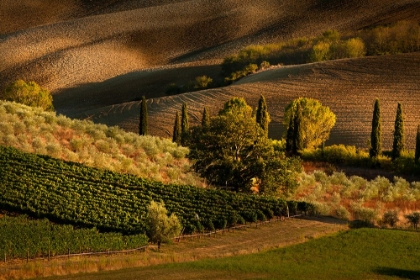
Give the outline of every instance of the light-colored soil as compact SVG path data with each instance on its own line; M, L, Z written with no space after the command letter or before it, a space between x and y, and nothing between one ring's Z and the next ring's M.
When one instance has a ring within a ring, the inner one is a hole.
M406 103L408 138L409 147L413 146L414 109L418 111L418 88L418 55L342 61L272 70L248 78L231 87L181 95L176 97L163 97L167 85L173 82L181 84L200 75L208 75L218 79L219 65L223 58L250 44L263 44L297 37L318 35L327 29L354 30L380 24L385 24L404 19L420 20L420 3L416 0L348 0L344 1L230 0L175 0L142 1L136 0L64 0L59 2L50 0L2 0L0 6L0 88L17 79L34 80L54 93L54 104L58 112L71 117L86 118L136 131L138 119L138 100L145 94L151 107L151 130L154 135L167 136L171 134L175 110L179 110L183 101L187 101L191 107L192 120L199 119L203 105L209 105L215 113L222 103L233 95L244 96L253 106L260 94L267 95L273 118L273 136L281 134L280 122L284 105L296 96L318 97L338 114L338 121L331 138L331 143L348 143L366 147L366 126L374 97L380 97L390 106L383 111L390 111L397 100ZM389 131L391 116L387 116L384 130ZM385 147L389 146L389 132L385 137ZM356 101L362 105L356 108Z

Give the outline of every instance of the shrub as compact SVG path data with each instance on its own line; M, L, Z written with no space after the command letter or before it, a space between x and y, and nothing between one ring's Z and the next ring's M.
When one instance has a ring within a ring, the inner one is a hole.
M351 216L350 213L344 206L340 205L335 211L335 216L341 219L345 220L349 220Z
M382 223L385 225L390 225L388 226L394 227L397 223L399 221L398 214L397 210L390 210L386 212L383 215L382 219Z

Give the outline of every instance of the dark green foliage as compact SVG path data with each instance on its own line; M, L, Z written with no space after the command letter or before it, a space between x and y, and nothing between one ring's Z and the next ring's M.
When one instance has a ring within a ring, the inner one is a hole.
M395 210L390 210L386 212L385 212L383 216L382 221L385 225L390 225L388 226L394 227L399 220L398 216L398 212Z
M302 125L301 127L302 121L302 113L300 104L298 102L296 109L293 120L293 125L294 129L293 134L293 143L292 152L294 155L298 155L299 153L303 148L303 142Z
M189 121L187 104L184 102L182 106L181 121L181 144L185 146L187 145L190 134Z
M243 98L234 98L224 104L224 109L220 111L218 116L212 118L208 130L198 126L193 129L190 145L190 152L189 156L194 162L194 169L207 179L209 183L220 186L229 185L237 190L248 191L261 180L266 192L280 194L276 192L283 187L283 183L295 180L297 169L285 170L286 166L291 167L280 153L274 151L273 146L262 129L256 122L251 109Z
M393 144L392 153L392 159L394 160L399 157L400 157L404 149L405 144L404 125L402 106L401 103L398 103L397 112L395 121L394 132Z
M418 225L420 222L420 212L413 212L413 213L406 215L405 216L405 217L412 225L415 230L417 230L418 226Z
M174 143L181 144L181 124L179 115L178 110L176 113L174 127L173 134L173 138L172 140Z
M371 158L372 157L377 157L381 152L381 117L379 99L376 99L374 107L374 109L372 121L371 142L371 147L369 153Z
M140 110L140 115L139 130L139 134L142 135L147 135L148 133L148 113L147 104L145 96L143 96L142 99Z
M0 255L3 256L6 254L8 259L46 256L50 254L51 256L71 254L86 252L104 252L108 250L121 250L138 248L148 244L148 238L144 234L124 236L120 233L99 233L97 229L75 229L70 225L57 225L50 222L46 219L40 220L30 220L26 216L14 217L5 216L0 218L0 234L1 238L0 245Z
M416 142L415 159L415 163L417 163L417 165L420 161L420 125L418 125L417 130L416 138Z
M0 147L0 209L26 213L32 216L43 217L69 224L88 227L95 227L101 230L128 233L143 233L146 229L147 206L153 201L163 201L169 214L175 213L184 228L193 228L197 215L204 220L228 219L230 215L238 214L242 216L247 211L255 211L259 209L271 209L275 212L279 208L283 207L284 201L266 196L255 196L218 190L204 189L191 186L171 185L146 180L130 175L125 175L87 167L80 164L66 162L44 156L23 153L11 148Z
M206 108L205 106L203 111L201 124L203 129L205 129L209 128L210 124L210 117L207 107Z
M261 95L261 96L259 100L258 106L256 114L256 121L260 126L263 130L266 136L268 137L268 133L270 118L268 111L266 102L265 97Z
M289 124L287 129L286 140L286 152L289 154L293 154L294 146L294 125L294 114L293 114L289 121Z

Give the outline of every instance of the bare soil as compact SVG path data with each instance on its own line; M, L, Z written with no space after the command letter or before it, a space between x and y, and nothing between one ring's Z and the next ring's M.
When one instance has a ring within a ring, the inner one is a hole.
M382 98L385 108L385 147L389 146L396 102L401 100L405 109L408 148L413 148L414 129L418 122L419 54L403 55L340 61L274 69L249 77L230 87L180 95L175 97L165 97L165 89L171 83L183 84L199 75L207 75L219 80L219 65L223 58L250 44L263 44L297 37L318 35L329 28L341 31L354 30L405 19L420 20L420 3L416 0L368 0L325 1L231 0L175 0L142 1L134 0L64 0L59 2L50 0L2 0L0 6L0 88L17 79L33 80L52 91L57 112L71 117L86 118L112 125L118 125L130 131L137 131L139 100L145 94L151 109L151 134L166 137L171 135L175 112L185 100L191 108L192 120L198 120L204 105L209 106L214 114L223 102L233 96L244 96L253 106L260 94L266 95L273 120L272 137L279 137L283 131L281 121L284 107L293 97L302 96L318 98L336 112L338 119L329 143L344 143L366 147L367 131L374 97Z

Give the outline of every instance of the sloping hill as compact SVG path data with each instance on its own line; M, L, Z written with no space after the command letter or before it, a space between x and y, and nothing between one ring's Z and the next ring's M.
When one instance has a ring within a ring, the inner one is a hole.
M385 24L405 19L420 20L420 3L416 0L402 0L397 2L390 0L300 1L272 0L246 1L230 0L175 0L140 1L136 0L62 0L59 5L50 0L27 0L19 1L5 0L0 2L0 90L8 83L17 79L34 80L53 92L57 111L70 117L87 118L113 125L117 124L131 131L136 131L138 105L135 101L145 94L151 107L152 122L158 120L160 125L151 128L153 134L163 136L171 135L173 115L183 101L188 101L194 118L199 118L203 105L212 105L214 113L222 102L235 95L244 96L253 105L260 94L270 95L269 100L273 105L275 136L281 133L279 126L284 105L294 96L317 96L339 114L339 122L332 136L332 143L345 142L365 147L367 135L360 123L368 122L361 114L351 119L339 105L333 105L328 94L340 95L347 94L339 99L353 112L368 114L373 97L390 98L389 110L395 105L391 96L402 94L413 99L408 92L419 89L411 78L417 78L418 54L409 55L401 64L400 56L357 60L348 60L273 70L248 78L231 87L172 97L163 97L166 86L172 82L183 83L199 75L218 76L221 59L250 44L263 44L297 37L318 35L329 28L342 31L355 30L379 24ZM354 112L349 92L353 92L357 98L368 96L362 107ZM408 130L412 132L415 122L411 112L407 117ZM416 102L412 103L402 95L395 98L417 108ZM281 88L291 95L278 97ZM356 129L348 127L355 122L359 122ZM389 135L386 135L385 146L389 145ZM407 139L412 147L412 133ZM390 118L384 128L389 130ZM397 69L402 69L405 73L398 73Z
M211 58L222 58L233 51L250 44L271 42L282 39L319 34L327 29L352 30L378 23L384 23L400 19L419 18L420 5L418 1L410 0L401 1L397 4L390 0L383 1L373 0L369 1L353 0L342 1L338 4L330 1L316 1L308 0L296 2L271 0L250 1L224 0L214 1L202 0L180 1L97 1L65 0L57 8L58 12L54 13L55 6L49 1L19 1L19 5L8 0L2 2L0 10L5 25L0 43L0 87L17 78L35 80L56 93L68 88L77 88L150 67L175 62L198 61Z
M295 66L288 66L275 68L249 76L228 87L148 100L150 131L156 135L167 136L171 135L176 110L181 110L182 102L187 102L193 121L199 121L204 106L208 106L214 115L227 100L235 96L243 97L255 108L261 94L265 95L272 120L270 131L272 137L280 137L284 130L282 120L284 109L291 100L298 97L310 97L318 99L325 105L330 106L337 116L337 123L332 132L329 143L341 143L355 145L366 149L370 133L374 101L378 97L381 101L381 108L383 116L383 126L384 148L390 148L392 144L392 135L398 101L402 103L405 114L405 128L407 145L410 149L414 149L416 128L419 123L420 101L420 53L398 55L339 60ZM127 130L136 130L140 102L129 102L123 104L115 105L88 112L94 121L120 126Z

